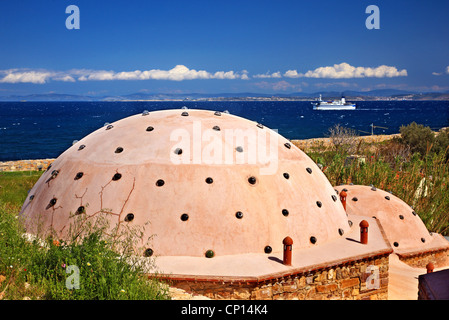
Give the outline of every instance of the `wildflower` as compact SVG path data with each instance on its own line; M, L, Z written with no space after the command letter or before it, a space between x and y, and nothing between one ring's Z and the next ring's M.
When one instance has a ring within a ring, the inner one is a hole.
M66 266L66 264L64 262L61 266L63 267L61 268L65 268Z
M87 261L87 266L91 266L92 265L88 262Z
M123 289L120 290L121 293L125 293L125 290Z

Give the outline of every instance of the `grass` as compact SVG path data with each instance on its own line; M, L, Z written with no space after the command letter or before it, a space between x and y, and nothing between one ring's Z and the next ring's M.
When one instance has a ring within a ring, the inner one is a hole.
M7 211L15 212L19 212L21 207L27 196L28 192L34 185L43 173L38 171L23 171L21 172L0 172L0 205L4 205Z
M423 156L418 153L409 154L399 148L406 148L397 141L391 140L383 143L359 145L357 154L362 157L365 161L353 161L348 164L347 158L350 154L342 150L338 151L326 149L320 150L316 149L308 155L315 161L323 165L323 170L332 185L350 184L365 185L373 185L386 191L390 191L411 206L424 222L429 231L449 235L449 165L445 152L435 153L429 152Z
M48 238L43 241L24 239L21 221L17 214L28 192L40 176L42 172L1 172L0 177L0 244L0 299L20 300L25 299L62 300L136 300L141 299L150 300L169 299L167 288L161 281L148 278L146 271L155 262L149 259L138 259L128 250L117 250L124 243L132 242L137 233L132 230L113 237L107 235L104 221L97 220L95 225L84 226L85 236L69 242L59 242Z

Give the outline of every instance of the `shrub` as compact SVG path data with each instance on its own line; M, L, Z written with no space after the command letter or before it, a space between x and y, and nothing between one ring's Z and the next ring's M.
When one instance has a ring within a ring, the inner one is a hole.
M342 152L351 154L357 152L359 145L359 141L357 141L357 134L355 130L341 126L340 124L337 124L332 127L328 129L328 135L332 144L337 152Z
M440 130L436 136L435 141L435 146L436 152L442 153L446 156L446 160L449 160L449 126L448 128L444 128Z
M406 126L401 126L400 130L402 141L410 147L412 153L419 153L423 156L428 153L431 149L435 142L435 134L430 128L423 125L413 122Z

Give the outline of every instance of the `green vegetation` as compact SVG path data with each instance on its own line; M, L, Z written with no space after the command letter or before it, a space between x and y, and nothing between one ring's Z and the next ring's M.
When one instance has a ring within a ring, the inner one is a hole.
M41 172L1 172L0 178L0 299L46 299L97 300L145 299L149 300L162 299L169 299L166 286L159 280L149 279L145 271L152 267L153 261L148 258L136 258L127 245L140 235L138 230L129 230L119 233L106 233L107 224L99 218L94 225L83 225L83 237L74 237L68 242L61 242L48 238L44 241L36 239L26 239L23 235L23 228L18 213L28 191L40 177ZM79 271L79 282L76 281L76 271ZM79 229L72 233L79 235Z
M437 154L442 153L447 154L448 149L449 145L449 128L443 129L436 135L430 128L413 122L406 126L401 126L400 130L402 142L405 144L410 146L412 152L418 153L422 156L430 153Z
M348 184L373 185L383 190L390 191L414 208L430 231L448 235L449 231L449 221L448 217L449 209L449 165L448 161L449 139L449 129L443 129L436 135L427 127L414 123L401 127L401 137L378 143L366 143L361 140L353 139L352 141L345 136L346 149L339 144L332 150L321 151L317 149L308 154L314 161L323 165L323 171L333 185ZM358 157L353 160L348 158L355 149Z
M42 174L44 172L34 171L26 171L22 172L0 172L0 206L5 206L6 211L15 212L19 212L21 207L27 196L28 192L34 185Z

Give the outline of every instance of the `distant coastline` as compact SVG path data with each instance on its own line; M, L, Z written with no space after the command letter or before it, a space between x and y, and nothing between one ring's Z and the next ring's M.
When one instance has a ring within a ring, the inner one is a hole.
M69 94L57 94L59 93L0 96L0 102L26 102L37 101L41 102L48 101L109 101L113 102L144 101L156 102L163 101L191 101L195 102L208 101L315 101L321 93L324 100L339 98L344 95L348 101L426 101L434 100L437 101L449 101L449 92L413 92L398 90L391 90L386 89L382 90L363 91L325 92L306 93L300 92L286 94L282 93L265 94L261 93L216 93L212 94L192 93L184 93L180 94L168 93L137 93L122 95L116 95L96 96Z

